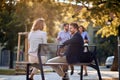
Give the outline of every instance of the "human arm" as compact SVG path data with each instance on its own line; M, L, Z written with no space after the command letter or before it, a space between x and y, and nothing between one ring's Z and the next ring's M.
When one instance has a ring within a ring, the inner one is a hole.
M65 45L74 44L79 44L83 45L84 41L83 43L83 39L82 36L78 33L76 34L70 39L64 42L63 45L60 46L61 48L65 46Z
M47 33L45 31L43 34L43 43L47 43Z
M58 41L61 41L61 32L59 32L57 38Z
M84 39L84 43L89 43L90 39L90 38L87 32L85 30L84 34L85 32L84 36L85 35Z

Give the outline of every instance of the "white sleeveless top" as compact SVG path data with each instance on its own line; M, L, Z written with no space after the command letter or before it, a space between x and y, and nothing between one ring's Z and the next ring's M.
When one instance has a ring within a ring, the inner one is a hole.
M29 48L28 52L30 55L37 56L38 46L40 43L47 43L47 33L43 31L38 30L36 31L30 32L28 36L28 40L30 45Z

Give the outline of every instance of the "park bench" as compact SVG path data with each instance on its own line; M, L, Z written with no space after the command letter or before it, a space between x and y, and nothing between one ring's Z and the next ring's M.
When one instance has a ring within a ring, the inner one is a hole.
M39 63L27 63L27 65L26 72L27 70L26 75L26 80L29 80L29 74L30 66L31 66L35 67L39 69L41 73L41 76L42 80L46 80L45 79L44 73L43 66L47 66L60 65L64 66L65 65L70 65L67 63L48 63L42 64L41 57L41 53L40 55L41 49L41 47L44 46L51 45L55 45L53 44L39 44L38 49L38 55ZM84 65L94 68L97 72L99 80L103 80L102 79L99 67L96 56L97 52L96 51L96 46L94 45L89 45L88 48L91 48L92 46L92 50L89 51L92 51L93 57L93 58L92 62L86 63L81 63L73 64L71 65L76 65L81 67L80 70L81 71L80 76L80 80L83 80L83 67Z

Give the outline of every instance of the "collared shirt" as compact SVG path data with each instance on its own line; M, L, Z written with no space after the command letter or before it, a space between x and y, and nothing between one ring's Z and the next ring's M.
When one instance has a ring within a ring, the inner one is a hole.
M70 39L70 32L68 32L70 31L66 32L63 30L62 32L61 30L58 34L58 35L57 39L60 44L64 43L66 40Z
M84 40L87 36L88 41L90 41L90 39L88 33L85 31L81 33L81 35L83 39Z

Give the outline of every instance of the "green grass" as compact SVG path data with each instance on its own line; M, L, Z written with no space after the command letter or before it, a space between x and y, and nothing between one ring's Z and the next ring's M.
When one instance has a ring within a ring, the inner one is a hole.
M6 69L0 69L0 75L15 75L15 70L14 69L10 69L4 70Z

